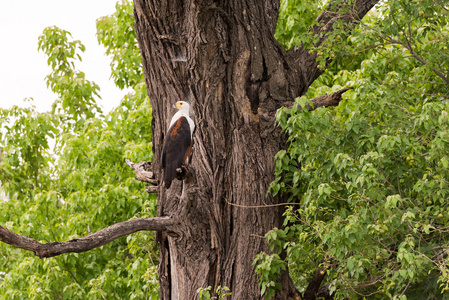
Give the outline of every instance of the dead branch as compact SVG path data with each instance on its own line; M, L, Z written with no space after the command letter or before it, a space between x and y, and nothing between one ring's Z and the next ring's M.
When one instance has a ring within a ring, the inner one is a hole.
M339 104L342 99L342 94L351 89L353 89L353 87L347 87L329 95L325 95L311 99L309 104L309 102L308 101L305 105L309 111L312 111L318 108L323 107L338 106ZM302 110L302 106L298 104L298 110Z
M151 168L151 162L147 161L143 161L138 163L134 163L126 158L126 163L132 168L134 169L136 177L136 179L140 181L149 183L151 184L158 185L158 181L155 177L153 172L149 171Z
M320 107L326 107L335 106L339 105L339 104L342 99L342 94L351 89L353 89L353 87L348 87L343 89L329 95L326 95L314 98L311 101L313 105L313 109L307 102L306 106L308 107L309 111L312 110L316 109Z
M159 189L159 186L152 186L146 185L145 188L148 194L149 193L158 193Z
M116 239L136 232L146 230L159 231L163 231L177 222L172 217L156 217L154 218L144 218L134 219L115 224L105 228L93 234L83 237L63 242L59 242L41 243L32 238L26 236L22 236L11 231L4 227L0 226L0 241L21 249L32 251L40 258L57 256L64 253L74 252L78 253L87 251L107 244Z

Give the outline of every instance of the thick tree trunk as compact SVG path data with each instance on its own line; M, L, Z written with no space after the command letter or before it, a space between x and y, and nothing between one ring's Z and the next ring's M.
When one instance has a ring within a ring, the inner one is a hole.
M158 195L158 216L174 216L184 204L190 206L187 214L176 230L158 234L161 256L159 274L162 299L198 299L196 290L201 287L229 286L232 291L232 299L260 299L260 292L252 263L256 254L269 249L262 237L268 230L282 225L282 208L261 206L278 203L283 200L266 195L269 185L274 178L274 155L286 145L286 138L275 125L275 111L282 106L291 105L294 98L305 93L308 87L322 72L317 68L316 56L305 51L285 52L274 38L279 6L279 1L254 1L232 0L223 1L135 0L135 26L141 51L148 92L153 110L153 133L154 171L160 179L160 155L165 134L174 111L170 106L178 100L188 101L192 107L191 115L196 124L191 165L195 177L189 182L175 180L168 191L161 185ZM286 272L281 279L283 290L277 297L281 299L301 299ZM179 201L181 191L189 193L189 201ZM241 206L260 206L258 208L246 208Z

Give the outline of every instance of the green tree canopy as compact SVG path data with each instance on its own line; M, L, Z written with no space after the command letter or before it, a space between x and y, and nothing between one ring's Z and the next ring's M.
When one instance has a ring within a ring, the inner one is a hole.
M48 58L48 64L53 70L46 78L47 86L58 95L51 112L39 112L33 107L4 109L0 110L0 121L2 129L0 138L1 156L1 169L0 174L1 188L8 200L0 200L0 223L9 229L45 242L67 240L87 235L115 223L137 217L155 215L155 197L147 195L141 183L135 180L134 172L125 164L125 159L136 161L151 159L151 111L141 70L141 64L132 24L132 4L126 1L116 5L117 10L115 14L97 20L98 38L112 57L111 70L113 79L120 88L130 88L131 92L122 100L119 106L108 114L103 114L98 104L100 88L75 67L85 49L81 42L72 39L70 33L57 27L47 27L39 38L39 48ZM101 248L84 253L76 253L41 260L32 254L0 243L0 299L158 299L158 286L156 274L157 251L153 246L153 233L139 233L115 241Z
M278 123L289 136L289 150L279 152L276 157L276 179L271 186L271 192L290 195L290 201L301 204L285 210L285 228L272 230L266 236L275 252L271 254L262 253L257 257L261 286L269 286L279 275L280 265L287 263L298 288L303 292L315 272L326 272L326 281L339 299L370 297L402 299L446 299L449 288L449 212L449 99L448 2L431 1L384 1L365 17L356 31L349 37L347 32L335 32L324 45L316 50L333 58L333 62L297 103L303 106L309 99L350 86L354 87L337 108L329 109L318 109L312 112L296 107L278 110ZM277 34L287 48L302 42L307 42L301 15L307 11L310 21L315 13L314 5L300 1L284 1ZM280 259L281 250L286 250L287 258Z

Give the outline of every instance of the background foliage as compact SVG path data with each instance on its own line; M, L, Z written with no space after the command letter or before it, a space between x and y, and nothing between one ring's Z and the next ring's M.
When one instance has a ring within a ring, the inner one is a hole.
M262 290L269 299L277 288L275 284L282 267L289 266L291 275L299 289L303 291L318 268L327 267L327 275L324 282L328 282L337 299L383 298L404 299L449 299L449 130L449 102L448 1L382 1L362 22L351 36L341 28L329 37L328 44L318 49L313 49L313 41L308 40L311 49L334 59L325 72L298 102L302 104L309 99L350 86L354 87L354 91L347 92L339 107L315 110L281 109L277 114L279 125L289 136L290 147L276 155L276 178L271 187L272 194L289 194L290 201L301 203L300 209L291 207L286 210L284 228L271 230L266 236L273 250L271 254L261 253L255 260ZM283 1L277 32L278 39L288 48L299 44L307 33L302 23L303 12L307 11L316 18L319 4L311 1ZM284 260L278 257L282 249L288 254Z
M37 112L34 107L4 109L0 110L1 134L0 138L1 156L0 180L2 190L9 200L0 200L0 223L9 229L44 242L68 240L95 232L107 226L136 217L155 216L155 197L147 194L142 184L136 181L133 170L126 165L125 160L139 161L152 159L151 132L150 126L152 115L144 83L137 43L133 29L132 5L129 1L117 4L115 14L97 20L98 41L105 46L107 54L111 55L111 76L120 88L128 88L130 92L113 111L105 115L98 104L100 89L95 83L87 80L84 73L76 69L76 65L85 49L81 42L72 39L70 33L57 27L47 27L39 38L39 50L44 52L53 71L46 78L47 86L58 95L51 112ZM157 251L153 246L153 236L151 232L135 234L120 239L100 248L84 253L76 253L40 260L31 253L0 243L0 299L158 299L157 264Z

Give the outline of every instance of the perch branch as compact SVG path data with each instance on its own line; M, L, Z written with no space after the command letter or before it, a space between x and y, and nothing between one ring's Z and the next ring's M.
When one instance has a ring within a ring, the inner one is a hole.
M146 218L134 219L115 224L105 228L93 234L83 237L63 242L59 242L41 243L32 238L26 236L22 236L9 230L4 227L0 226L0 241L18 248L31 251L40 258L57 256L64 253L74 252L78 253L87 251L107 244L116 239L136 232L145 230L162 231L166 230L172 225L176 223L174 219L170 217L156 217L154 218Z
M145 161L140 162L138 163L134 163L131 161L127 159L126 162L130 167L134 169L136 177L139 181L146 182L151 184L158 185L158 181L155 177L153 172L147 170L151 168L151 162Z
M157 193L159 190L159 186L152 186L146 185L145 188L148 194L149 193Z
M107 244L121 237L140 231L160 231L175 232L177 225L181 223L183 219L188 212L190 206L189 193L196 192L196 188L190 186L194 176L191 171L187 173L188 177L184 182L189 183L189 188L183 187L182 195L180 197L180 201L183 205L179 214L174 217L166 216L161 217L133 219L112 225L92 234L90 233L90 229L88 226L89 235L84 237L78 238L63 242L59 242L41 243L30 237L20 235L15 233L4 227L0 226L0 241L18 248L31 251L40 258L57 256L66 253L74 253L84 252ZM153 178L153 173L146 170L152 165L148 162L141 162L136 164L128 160L125 162L135 170L137 178L142 181L147 182L158 181ZM147 192L157 192L159 186L146 186Z

